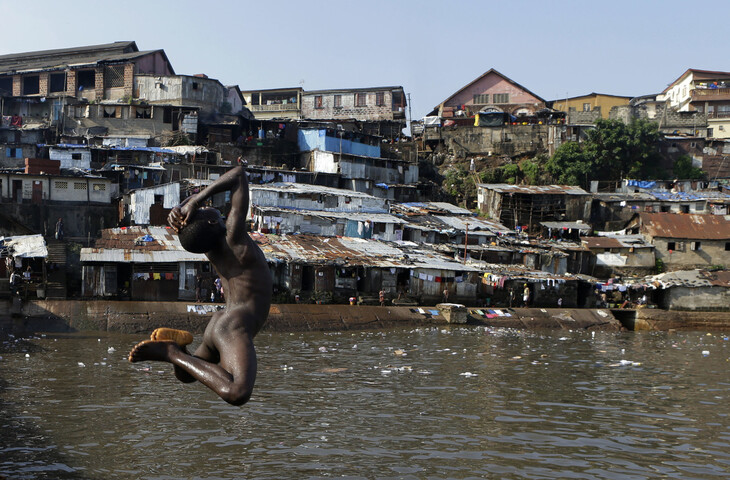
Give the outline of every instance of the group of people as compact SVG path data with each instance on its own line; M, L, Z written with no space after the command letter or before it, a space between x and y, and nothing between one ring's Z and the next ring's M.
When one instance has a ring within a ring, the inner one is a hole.
M8 273L10 293L13 295L19 294L23 285L31 284L32 276L33 271L30 265L23 271L15 266L12 257L6 257L6 269Z
M199 272L196 276L195 284L196 302L201 303L209 300L211 302L222 302L225 300L224 293L224 288L220 277L216 277L213 282L212 288L206 288L206 285L211 286L204 280L202 275ZM211 295L207 295L209 291Z

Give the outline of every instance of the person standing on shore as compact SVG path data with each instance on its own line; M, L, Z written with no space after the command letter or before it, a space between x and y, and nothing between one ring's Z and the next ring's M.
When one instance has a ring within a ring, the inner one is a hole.
M198 380L231 405L242 405L251 398L257 371L257 361L253 340L266 321L271 305L273 280L264 254L247 232L246 217L249 205L249 191L245 168L241 166L232 169L173 209L167 221L178 234L182 245L186 250L196 253L204 253L213 265L221 280L225 293L226 308L213 315L203 335L202 343L191 356L184 346L193 342L192 334L186 331L162 328L154 331L150 339L137 344L128 356L129 362L160 361L172 364L177 378L186 384ZM231 209L226 221L216 209L202 207L206 199L225 191L231 191Z

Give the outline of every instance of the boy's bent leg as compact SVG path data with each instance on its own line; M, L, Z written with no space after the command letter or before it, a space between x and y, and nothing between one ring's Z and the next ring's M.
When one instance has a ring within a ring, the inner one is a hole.
M221 364L216 364L189 354L173 341L159 341L147 340L140 343L135 346L129 356L130 362L149 361L163 361L174 364L177 376L179 368L181 375L190 375L183 380L189 378L200 381L227 402L233 405L242 405L249 400L253 389L256 373L256 358L252 340L248 334L242 334L229 339L220 352Z

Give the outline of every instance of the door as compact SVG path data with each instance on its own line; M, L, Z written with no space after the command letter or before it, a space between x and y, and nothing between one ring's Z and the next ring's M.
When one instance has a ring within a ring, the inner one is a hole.
M33 181L32 186L32 196L31 201L35 204L40 204L42 200L43 192L43 185L41 181Z

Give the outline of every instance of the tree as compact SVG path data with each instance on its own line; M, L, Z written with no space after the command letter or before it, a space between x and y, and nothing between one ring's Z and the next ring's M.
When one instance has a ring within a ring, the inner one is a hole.
M588 189L591 180L618 180L626 178L640 178L645 179L666 177L666 173L659 168L660 156L658 144L661 137L656 123L644 120L636 120L628 124L615 120L601 120L596 121L596 128L588 131L586 141L581 144L574 142L568 142L560 146L546 164L546 169L556 182L565 184L578 185Z
M588 138L584 146L585 152L592 166L592 179L609 180L619 180L625 178L655 178L661 174L657 167L661 158L659 153L658 144L661 137L656 123L645 120L635 120L628 124L622 122L618 120L600 120L596 121L596 128L588 132Z
M588 175L592 168L590 160L579 143L575 142L566 142L559 147L551 158L546 163L545 167L547 171L557 183L571 185L578 185L587 186L589 179Z
M701 169L693 166L691 156L684 154L679 157L675 162L673 166L673 170L675 178L683 180L694 180L706 178L705 172Z

